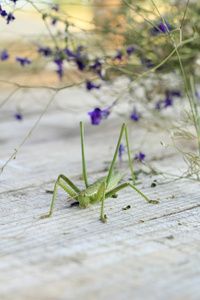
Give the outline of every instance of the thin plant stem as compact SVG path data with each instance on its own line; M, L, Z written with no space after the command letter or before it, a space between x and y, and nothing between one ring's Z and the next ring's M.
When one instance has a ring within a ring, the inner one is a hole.
M179 53L178 48L171 33L166 25L164 18L163 18L158 9L155 3L154 4L154 0L151 0L158 13L162 20L165 25L166 28L172 42L174 46L176 52L180 67L184 82L185 86L186 92L190 106L191 111L194 125L195 127L196 132L198 136L198 144L200 144L199 137L199 129L196 120L195 113L193 108L193 104L190 95L188 85L185 73L182 63ZM184 13L184 15L182 21L181 26L183 26L183 23L186 13L189 2L189 0L188 0ZM200 151L200 148L199 149Z
M183 17L180 28L181 30L183 28L183 24L185 19L186 14L189 3L190 0L188 0L185 8Z
M47 29L50 36L56 47L58 47L57 41L56 40L49 27L44 17L43 19L44 23ZM42 14L40 10L38 8L34 3L34 2L27 0L25 1L27 2L34 7L37 11L38 12L41 14Z
M3 105L8 101L9 101L9 99L21 88L19 87L15 88L2 102L1 104L0 102L0 107L1 109Z
M81 81L77 83L73 83L68 85L65 85L61 87L45 86L34 86L22 85L15 82L11 82L6 80L0 80L0 82L9 84L15 86L19 88L28 89L40 89L42 88L51 90L57 92L55 91L60 91L65 89L70 88L74 86L78 86L84 84L85 82L85 80ZM97 77L94 77L96 78L93 78L94 81Z
M196 39L197 39L197 37L193 37L193 38L188 39L184 41L180 44L176 46L174 50L160 63L154 67L149 70L148 70L140 75L125 88L118 96L115 104L119 101L122 95L127 92L132 88L134 84L147 75L151 73L155 72L156 68L157 69L166 63L172 56L177 50L179 47L189 43Z
M16 157L16 156L20 149L31 135L36 128L39 123L51 104L55 98L58 92L55 92L53 96L51 98L42 112L34 125L31 129L28 134L23 140L17 148L16 147L14 152L6 162L0 169L0 174L2 173L4 169L11 160Z
M192 76L190 76L190 83L192 95L193 101L193 103L195 115L194 117L195 119L194 121L197 126L195 127L196 129L196 131L198 138L199 156L200 154L200 118L197 107L196 101L195 90L194 85L194 81Z

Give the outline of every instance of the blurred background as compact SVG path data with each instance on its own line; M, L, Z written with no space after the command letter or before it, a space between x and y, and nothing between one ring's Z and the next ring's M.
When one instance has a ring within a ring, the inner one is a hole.
M94 101L87 106L80 107L80 103L74 101L73 112L77 109L86 114L96 106L104 109L108 108L126 119L148 126L164 129L171 128L173 119L181 122L173 126L178 131L177 136L195 139L194 127L199 136L199 123L198 111L200 99L200 61L199 46L200 20L199 22L200 6L199 1L176 0L160 1L130 0L62 1L1 1L1 31L0 51L1 55L0 68L0 88L2 92L0 108L11 109L4 106L9 102L12 107L12 100L22 96L17 93L19 89L26 95L31 91L31 87L45 87L47 100L50 96L47 91L55 88L59 91L67 89L69 84L92 94ZM2 15L4 9L8 15L15 17L8 22L6 17ZM193 102L184 99L186 95L193 97ZM17 109L23 112L22 106L18 100ZM178 47L178 56L174 51ZM66 109L70 107L67 102ZM184 132L182 128L188 128Z

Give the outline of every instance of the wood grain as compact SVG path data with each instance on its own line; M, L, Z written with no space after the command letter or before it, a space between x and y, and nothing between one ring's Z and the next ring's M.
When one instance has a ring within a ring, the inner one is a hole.
M108 224L103 224L99 221L100 205L94 205L85 210L78 207L72 207L67 203L55 209L52 218L40 220L39 217L49 211L52 195L45 192L46 189L53 189L55 180L60 173L64 173L79 186L83 188L83 183L80 179L81 173L81 160L79 122L82 118L85 122L85 151L90 183L105 174L105 161L110 161L116 144L123 118L112 118L98 127L91 127L88 118L81 113L75 115L61 111L53 106L45 116L32 136L22 148L15 159L5 169L0 178L1 220L0 239L0 298L6 300L39 299L43 300L64 299L74 300L79 299L121 299L196 300L200 299L200 226L199 217L200 209L199 182L184 179L175 181L165 180L160 176L140 176L138 188L151 199L160 199L160 205L147 204L144 199L130 188L120 191L117 199L108 199L105 204L105 211L108 217ZM6 160L34 123L35 115L31 114L26 116L22 124L8 118L2 119L1 146L1 162ZM152 133L150 148L149 144L144 146L148 161L162 170L176 173L184 166L181 156L174 151L161 149L158 136L156 141ZM137 124L129 128L131 149L139 147L144 130ZM56 205L68 198L60 188L56 200ZM157 179L157 186L152 188L151 183ZM135 163L134 168L141 169L141 164ZM122 210L128 205L132 207L128 210ZM127 159L125 154L123 168ZM158 161L152 161L156 156ZM129 174L124 180L129 180Z

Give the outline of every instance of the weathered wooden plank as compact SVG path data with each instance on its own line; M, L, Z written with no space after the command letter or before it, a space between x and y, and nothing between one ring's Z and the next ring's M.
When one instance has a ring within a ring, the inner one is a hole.
M95 292L100 300L107 296L116 299L131 299L131 295L138 299L142 298L147 299L150 292L158 299L175 299L176 293L179 298L198 299L199 293L199 288L195 287L199 275L199 249L200 245L199 226L199 198L194 189L197 183L191 182L188 189L184 191L187 181L179 183L179 190L177 190L177 183L159 186L154 189L145 189L146 193L155 193L156 189L161 199L161 205L152 205L145 203L137 194L134 198L130 190L124 192L116 199L111 199L105 204L109 220L108 224L102 224L99 220L99 205L93 206L89 209L83 210L76 208L64 208L57 210L52 218L45 220L33 219L44 213L44 202L46 202L45 210L50 206L46 198L51 198L43 192L38 187L27 189L25 195L23 191L9 193L10 203L9 213L2 209L7 221L1 219L5 225L1 225L1 266L4 270L1 282L6 286L9 282L9 291L5 288L5 295L11 300L13 292L18 299L28 298L32 299L37 298L45 299L64 298L75 299L87 294L89 299L93 299ZM122 211L122 207L131 202L131 210ZM15 201L19 206L13 208ZM195 288L197 293L191 292ZM141 223L140 219L147 220ZM24 288L24 279L27 284ZM123 203L125 197L127 204ZM173 194L175 198L169 198ZM11 277L11 271L15 270ZM174 235L174 239L169 238Z
M169 299L172 295L175 299L176 293L179 298L198 299L199 295L198 279L199 273L199 237L198 228L189 230L187 224L199 221L194 216L196 212L190 213L180 213L179 217L168 217L164 220L151 221L134 225L130 225L122 230L120 222L118 228L106 228L97 230L92 228L92 222L88 228L81 227L81 233L77 234L77 227L73 231L73 237L68 233L55 231L55 221L53 223L54 229L47 227L46 234L39 238L29 233L29 246L20 238L17 242L20 248L12 247L7 246L8 252L3 258L4 275L1 281L5 286L9 284L9 292L6 287L5 292L11 300L14 293L18 300L28 297L33 298L49 299L59 298L76 299L86 294L88 299L93 299L95 292L98 300L108 296L112 299L131 299L131 296L137 299L143 298L148 299L149 293L157 299ZM170 234L174 234L174 240L166 239ZM183 225L176 225L180 219L185 221ZM10 269L15 270L11 277ZM188 246L192 240L192 247ZM98 224L98 228L103 225Z
M105 299L128 299L195 300L200 298L199 278L200 274L200 261L199 182L187 180L165 182L159 175L151 177L142 175L138 179L142 181L138 186L149 198L161 200L159 205L149 204L130 188L120 191L118 198L106 200L105 211L108 217L108 224L103 224L99 221L100 205L95 205L84 210L77 207L70 207L70 202L58 207L51 218L40 220L39 217L49 211L52 195L46 193L44 189L52 189L56 178L61 173L65 173L81 187L85 186L80 179L81 171L81 163L79 121L84 118L81 114L67 118L52 107L31 138L22 148L15 161L3 171L0 177L0 217L0 299L7 299ZM99 127L90 127L86 119L85 138L86 158L90 182L105 174L103 170L105 167L104 160L111 160L123 119L119 118L104 123ZM173 171L175 162L177 170L182 167L182 158L171 150L168 152L158 147L160 136L156 139L153 133L150 138L152 145L143 146L152 165L157 166L164 171ZM6 160L8 154L25 135L33 123L34 115L30 115L23 125L16 125L5 118L2 125L8 131L2 133L1 160ZM138 149L143 137L144 129L136 125L130 132L130 145ZM56 200L56 205L66 199L66 195L60 188ZM154 188L150 187L155 178L158 185ZM128 210L121 210L128 205L132 207ZM134 167L140 168L141 164L134 163ZM154 162L155 157L162 159ZM125 179L130 179L128 174Z

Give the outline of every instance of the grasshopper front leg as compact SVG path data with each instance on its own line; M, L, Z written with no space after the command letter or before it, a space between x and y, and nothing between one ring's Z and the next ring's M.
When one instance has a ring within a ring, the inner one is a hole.
M104 216L104 205L106 186L106 181L103 181L100 186L94 199L89 201L91 202L89 203L93 204L98 203L100 200L101 202L101 208L100 219L103 223L107 222L106 218Z

